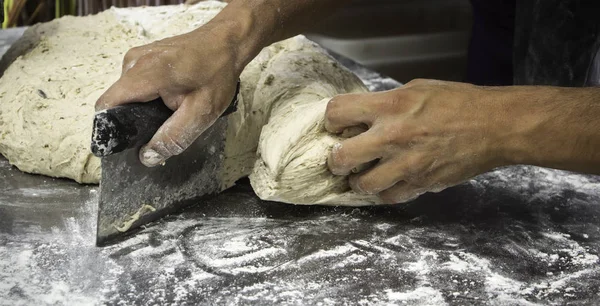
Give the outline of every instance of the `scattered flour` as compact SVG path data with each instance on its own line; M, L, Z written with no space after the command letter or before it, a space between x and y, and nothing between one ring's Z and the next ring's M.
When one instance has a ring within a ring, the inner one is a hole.
M395 292L390 289L386 290L387 297L390 302L399 302L403 304L411 303L409 305L447 305L443 296L440 291L437 290L430 287L420 287L416 289L408 292Z

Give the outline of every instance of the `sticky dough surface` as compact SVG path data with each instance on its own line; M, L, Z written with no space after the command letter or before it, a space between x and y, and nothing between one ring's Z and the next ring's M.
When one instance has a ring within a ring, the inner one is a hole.
M114 8L94 16L82 17L66 17L29 28L21 39L9 50L0 63L0 69L5 72L0 80L0 152L14 165L23 171L57 177L69 178L81 183L98 183L101 177L100 161L89 152L94 102L120 76L122 57L132 47L146 44L156 40L191 31L214 17L226 5L219 2L207 1L191 6L185 5L119 9ZM341 140L336 136L326 133L323 127L323 117L328 100L337 94L367 91L357 77L339 64L315 44L301 35L266 47L246 68L241 75L240 103L237 112L229 116L224 167L221 175L222 189L230 188L239 178L249 176L256 194L263 199L298 204L367 205L380 203L375 196L360 196L349 190L347 178L333 176L325 166L326 157L333 144Z

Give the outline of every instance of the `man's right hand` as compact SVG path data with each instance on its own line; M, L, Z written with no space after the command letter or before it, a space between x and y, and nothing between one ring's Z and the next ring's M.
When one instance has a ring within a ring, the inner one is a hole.
M175 112L159 129L152 139L140 150L140 159L144 165L151 167L164 163L169 157L182 153L202 133L216 121L232 101L238 78L243 67L236 67L236 48L228 38L228 29L226 24L206 24L193 32L169 38L131 49L125 56L120 79L107 90L99 99L96 104L97 111L132 102L147 102L162 97L165 105Z
M207 24L189 33L159 41L130 50L125 56L122 77L104 93L96 103L97 111L132 102L147 102L161 97L167 106L176 112L162 126L147 145L140 152L140 159L144 165L152 167L163 163L170 157L181 153L203 132L214 123L232 101L239 76L246 65L267 45L297 34L346 1L340 0L307 0L301 1L279 0L234 0Z

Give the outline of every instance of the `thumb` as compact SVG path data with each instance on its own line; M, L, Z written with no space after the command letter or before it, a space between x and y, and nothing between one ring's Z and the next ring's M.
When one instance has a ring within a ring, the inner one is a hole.
M139 153L140 162L148 167L153 167L162 164L169 158L175 155L179 155L189 147L200 135L214 123L219 116L218 112L214 110L208 99L197 99L201 102L194 102L195 98L201 95L193 95L186 98L182 104L172 115L158 130L151 140L146 145L142 147Z

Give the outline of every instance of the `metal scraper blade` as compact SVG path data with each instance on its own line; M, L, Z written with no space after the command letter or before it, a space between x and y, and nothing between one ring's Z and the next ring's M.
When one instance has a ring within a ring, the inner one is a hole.
M98 213L97 230L97 245L104 245L134 228L155 220L174 211L197 202L203 196L220 192L220 184L219 179L222 166L226 127L227 123L226 118L220 118L215 124L204 133L183 154L170 158L164 165L151 168L144 166L139 160L138 154L140 146L133 147L120 153L107 156L102 158L102 175Z
M94 125L91 146L92 153L101 158L102 176L100 184L100 195L98 211L96 244L100 246L131 233L133 229L192 204L198 203L200 199L220 191L220 178L223 163L227 123L225 116L236 111L240 85L239 81L233 101L218 120L209 128L187 149L181 154L170 158L164 165L151 168L144 166L138 158L140 148L149 141L157 130L173 113L160 98L150 102L126 104L97 113L94 118Z

